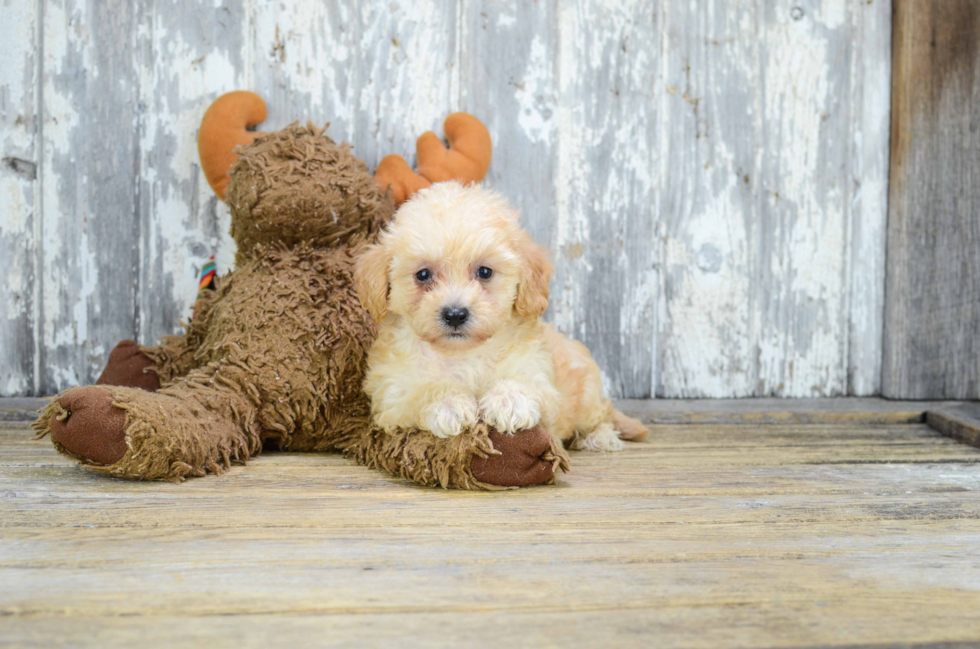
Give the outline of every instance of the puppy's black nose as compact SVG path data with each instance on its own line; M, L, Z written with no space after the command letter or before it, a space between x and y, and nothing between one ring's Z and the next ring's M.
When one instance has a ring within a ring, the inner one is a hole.
M443 321L449 326L455 329L460 328L466 321L468 319L469 313L468 309L460 307L446 307L442 310L441 314Z

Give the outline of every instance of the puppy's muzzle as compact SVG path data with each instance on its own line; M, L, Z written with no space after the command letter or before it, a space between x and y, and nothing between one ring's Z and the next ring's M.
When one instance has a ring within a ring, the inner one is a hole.
M444 323L453 330L458 330L465 325L469 317L469 310L463 307L454 306L442 308L441 316Z

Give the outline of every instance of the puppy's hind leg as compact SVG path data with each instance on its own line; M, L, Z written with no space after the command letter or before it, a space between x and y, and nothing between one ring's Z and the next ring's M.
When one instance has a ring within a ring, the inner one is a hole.
M602 423L589 433L576 433L570 445L573 450L581 450L597 452L616 452L624 449L623 440L637 442L643 441L649 433L648 429L639 421L614 410L611 423L607 422Z
M620 433L616 431L611 423L603 423L587 434L577 433L571 445L572 450L580 450L596 452L617 452L623 450L623 443L620 437Z
M637 442L641 442L645 440L649 434L649 430L643 423L636 419L628 416L617 410L613 410L613 426L620 434L620 438L627 441Z

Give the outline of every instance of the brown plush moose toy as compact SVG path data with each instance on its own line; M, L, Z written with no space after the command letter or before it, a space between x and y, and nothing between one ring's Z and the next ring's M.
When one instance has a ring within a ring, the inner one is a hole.
M439 439L423 431L407 430L392 434L371 427L368 401L361 389L367 351L376 335L375 324L358 301L351 276L358 248L375 240L383 224L394 216L396 204L432 182L453 179L471 183L483 179L490 161L490 136L478 119L458 112L444 122L449 149L430 131L417 140L418 174L398 156L386 156L372 178L365 164L310 123L264 134L247 131L266 118L265 102L251 92L233 92L218 98L205 114L198 137L202 167L214 191L231 206L233 236L237 244L236 268L217 279L214 290L201 293L184 335L165 337L160 345L146 348L126 340L117 345L96 385L70 389L54 398L34 425L39 437L50 434L56 450L99 472L126 478L179 481L211 472L217 474L266 450L343 452L359 462L423 484L466 489L491 489L553 482L556 469L567 469L567 455L541 427L506 436L481 425L455 438Z

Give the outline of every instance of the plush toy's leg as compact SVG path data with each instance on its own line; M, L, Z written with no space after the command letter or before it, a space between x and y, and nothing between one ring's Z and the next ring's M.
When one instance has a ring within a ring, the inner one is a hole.
M53 400L43 412L35 427L42 436L50 431L56 450L81 462L99 465L111 465L118 461L126 454L127 448L125 435L126 421L126 411L114 405L113 395L109 390L93 387L83 387L68 391Z
M481 424L474 429L454 437L440 439L424 431L411 430L388 433L376 428L366 430L347 445L344 450L362 464L398 475L423 485L474 490L493 490L501 488L553 483L557 469L568 471L568 458L560 443L540 427L510 435L498 433Z
M156 364L133 340L122 340L110 353L106 366L95 385L107 385L140 388L147 391L154 392L160 388L160 380L154 369Z
M568 457L560 441L556 439L540 426L533 429L518 432L512 435L490 430L489 438L495 452L485 457L475 456L471 463L471 472L478 481L488 484L502 486L527 486L541 484L552 484L555 480L555 474L560 469L565 472L569 471Z
M260 427L256 422L258 403L245 371L235 366L200 368L155 393L159 386L155 361L132 341L123 341L114 349L97 385L69 390L52 401L34 426L41 437L50 433L57 450L98 471L122 477L179 481L185 477L224 472L232 460L243 460L261 450ZM568 470L568 458L560 444L541 427L509 436L483 427L445 441L422 431L408 431L390 435L354 418L341 438L343 443L330 443L330 449L341 447L363 464L408 478L421 484L466 489L492 489L553 483L557 469ZM304 446L302 435L293 434L296 450L319 450L316 444ZM163 346L147 350L166 361L168 348Z
M239 390L233 367L209 371L199 370L155 393L129 387L93 386L72 389L53 399L34 426L40 438L50 433L55 446L61 452L99 471L119 477L179 481L188 476L201 476L208 472L221 473L235 460L243 461L261 451L260 428L256 421L257 406L253 396Z

